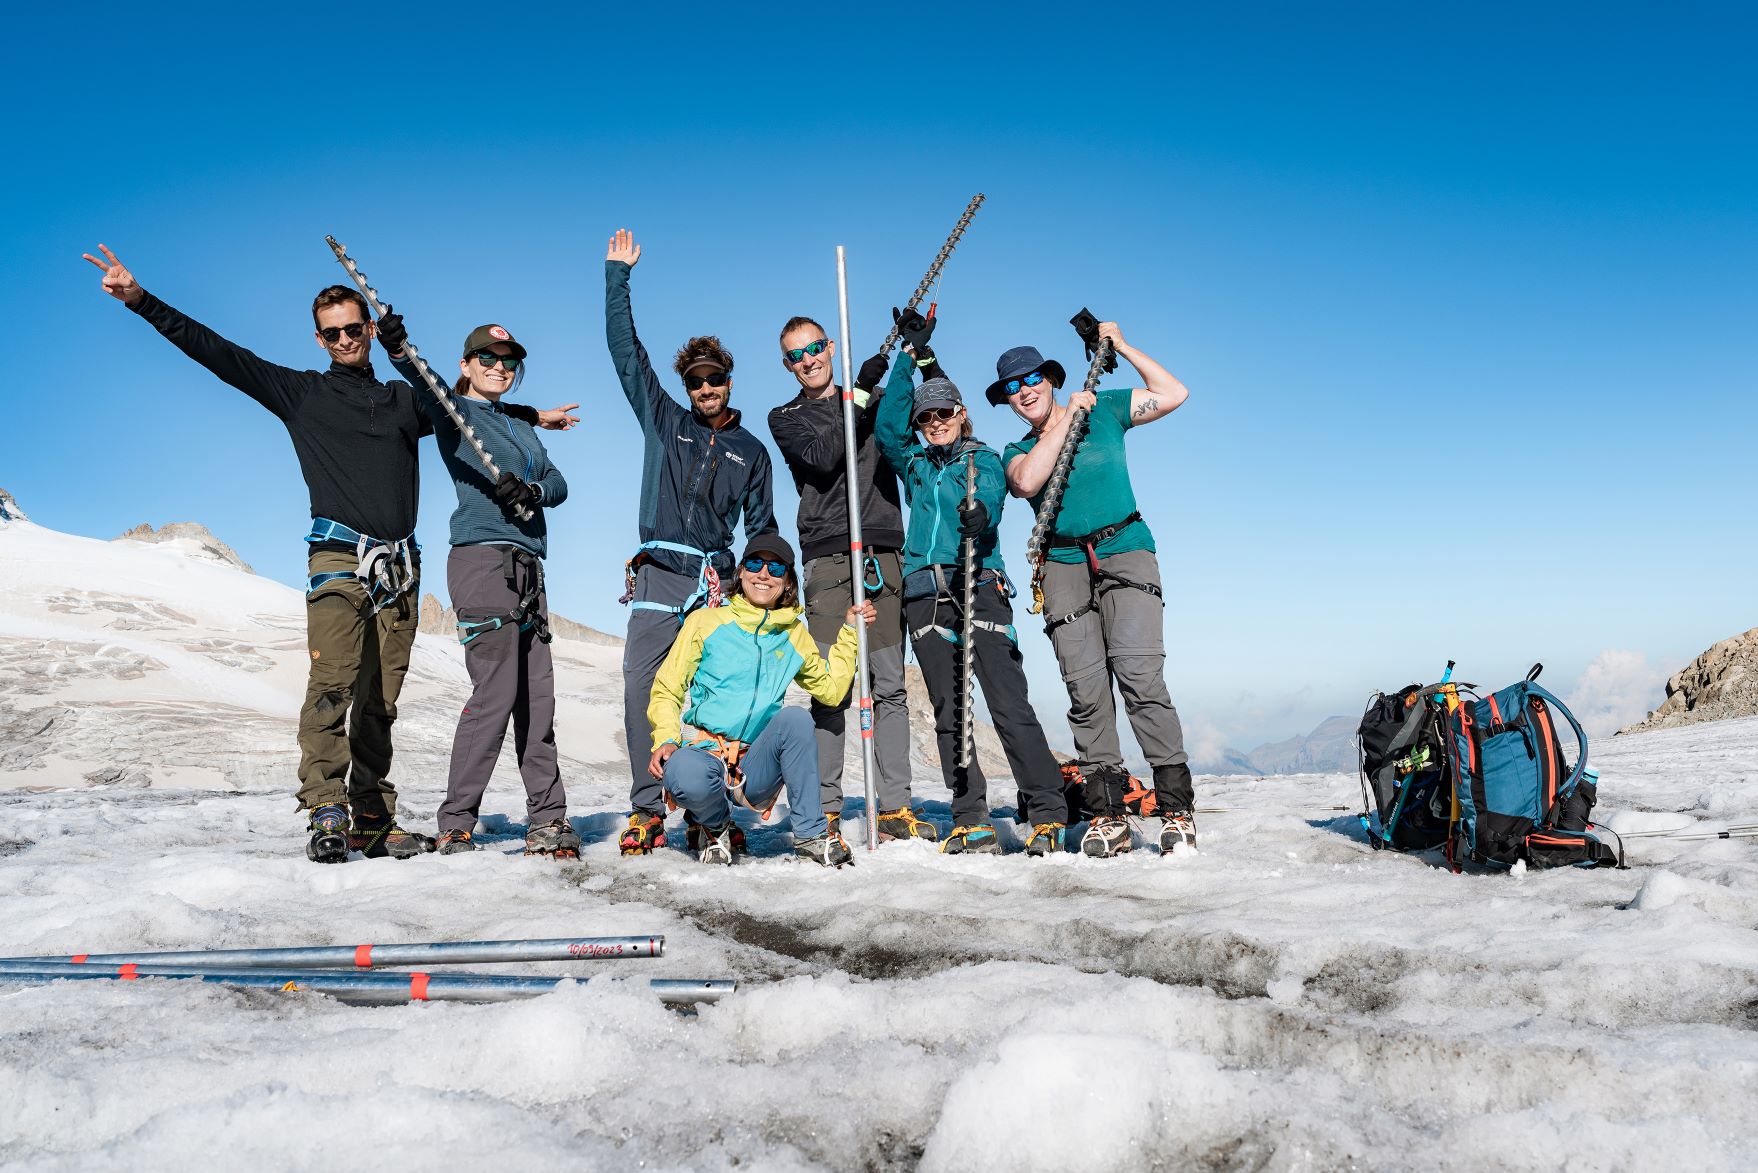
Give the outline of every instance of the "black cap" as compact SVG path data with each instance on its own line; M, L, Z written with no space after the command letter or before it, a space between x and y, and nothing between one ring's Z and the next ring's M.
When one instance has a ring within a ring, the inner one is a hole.
M756 556L766 555L782 562L790 569L795 568L796 558L793 548L778 532L765 532L757 535L749 539L741 557L741 562Z

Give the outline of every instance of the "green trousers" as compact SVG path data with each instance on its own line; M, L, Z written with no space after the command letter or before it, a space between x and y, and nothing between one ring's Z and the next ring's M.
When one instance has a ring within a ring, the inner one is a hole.
M419 583L374 615L364 587L354 578L329 581L307 599L308 645L311 672L297 730L301 754L298 800L304 809L348 801L356 826L368 827L392 822L396 811L396 790L388 779L392 758L392 728L418 625ZM313 550L308 562L311 575L355 569L356 555L333 550Z

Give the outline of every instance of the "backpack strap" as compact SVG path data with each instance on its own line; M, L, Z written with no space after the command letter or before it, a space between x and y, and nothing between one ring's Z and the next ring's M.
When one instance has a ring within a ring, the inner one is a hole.
M1557 792L1559 799L1573 791L1588 763L1588 738L1581 724L1561 701L1535 682L1528 682L1525 686L1529 694L1544 700L1552 712L1560 712L1567 720L1577 737L1579 750L1577 760L1570 775L1559 787Z

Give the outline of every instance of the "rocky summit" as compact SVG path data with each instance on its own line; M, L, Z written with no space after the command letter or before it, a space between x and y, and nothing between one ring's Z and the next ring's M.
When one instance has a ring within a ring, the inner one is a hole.
M1620 731L1625 734L1705 722L1758 715L1758 626L1715 644L1667 681L1665 701L1642 721Z

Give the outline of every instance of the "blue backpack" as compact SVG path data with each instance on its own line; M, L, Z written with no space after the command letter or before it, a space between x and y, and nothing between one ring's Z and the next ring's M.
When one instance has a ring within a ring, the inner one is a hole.
M1589 819L1597 799L1596 784L1585 776L1588 759L1587 735L1565 705L1535 681L1543 665L1535 665L1525 679L1484 697L1464 700L1448 716L1455 768L1453 791L1456 804L1447 854L1456 871L1463 860L1509 867L1522 859L1534 867L1570 866L1623 866L1621 853L1602 841ZM1573 731L1578 749L1574 763L1566 761L1558 724L1559 718Z
M1373 698L1358 732L1366 809L1360 819L1374 848L1416 851L1443 847L1455 872L1467 861L1508 868L1523 860L1530 866L1623 866L1622 853L1605 844L1589 819L1598 794L1587 772L1587 735L1565 705L1535 682L1543 665L1536 665L1524 680L1484 697L1467 684L1446 681ZM1573 764L1565 757L1559 720L1573 730L1577 749Z

